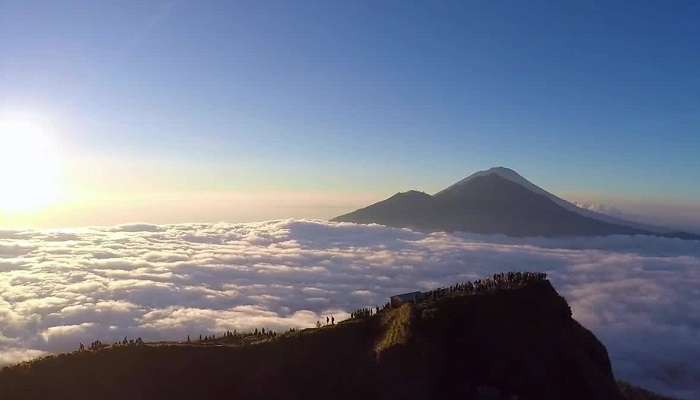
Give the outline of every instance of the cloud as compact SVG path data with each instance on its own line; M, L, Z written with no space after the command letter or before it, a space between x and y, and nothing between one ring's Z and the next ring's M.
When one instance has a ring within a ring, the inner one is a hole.
M29 253L33 250L31 247L23 245L15 244L11 244L9 245L0 243L0 258L7 258L19 256Z
M147 224L126 224L122 225L118 225L108 230L114 232L157 232L161 230L161 227L157 225Z
M570 302L576 319L595 332L608 348L617 377L664 393L687 398L700 398L700 327L700 249L697 242L642 236L554 239L436 233L429 234L380 226L304 220L283 220L244 224L127 225L66 231L0 231L0 364L14 363L49 352L67 351L98 338L104 342L139 336L147 340L181 340L189 335L220 333L228 329L246 330L260 328L282 330L292 327L307 327L331 314L341 320L353 308L385 304L390 295L474 279L500 271L523 270L547 272L557 288Z
M626 214L619 208L614 206L608 205L592 202L575 202L575 205L581 208L615 217L620 218L626 218L631 216Z
M6 365L15 364L34 359L43 356L47 355L47 353L43 351L30 349L19 348L5 347L0 354L0 365Z

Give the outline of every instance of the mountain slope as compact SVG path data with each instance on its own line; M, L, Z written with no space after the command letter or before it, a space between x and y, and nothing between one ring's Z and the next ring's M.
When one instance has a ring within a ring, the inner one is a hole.
M539 278L517 285L495 280L480 281L478 288L467 292L464 286L430 292L421 302L384 310L370 317L353 319L336 325L290 333L263 343L236 347L181 345L120 347L97 351L79 352L45 359L3 370L0 374L0 399L182 399L216 398L249 399L416 399L441 398L485 399L489 398L548 399L622 399L613 376L605 347L591 333L572 319L568 305L547 280Z
M617 234L650 234L688 239L698 239L693 235L678 233L661 233L660 229L650 230L639 224L625 222L580 208L534 185L512 170L505 168L493 168L472 175L432 196L414 191L398 194L388 199L365 208L334 218L334 222L375 223L397 227L406 227L422 230L460 231L491 234L504 234L512 236L601 236Z
M561 207L565 209L586 217L613 224L625 226L656 233L671 233L670 229L651 225L628 221L591 210L580 207L541 188L523 177L515 171L511 169L503 167L496 167L486 170L477 172L451 186L443 191L453 190L462 185L477 177L487 175L494 174L518 184L535 193L540 194L548 198Z
M618 226L588 218L560 207L548 198L502 177L496 174L489 174L474 178L467 183L438 193L434 197L439 209L443 210L443 225L450 230L464 230L481 233L500 233L517 236L603 235L618 234L634 234L643 232L633 228Z
M415 191L407 191L409 192L398 193L387 199L351 213L344 216L338 217L334 220L368 224L371 223L380 223L388 226L411 227L430 227L437 216L435 203L433 197L426 193Z

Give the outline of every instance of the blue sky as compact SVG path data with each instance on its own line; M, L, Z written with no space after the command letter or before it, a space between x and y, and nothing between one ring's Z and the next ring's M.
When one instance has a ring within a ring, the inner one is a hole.
M472 172L497 165L510 166L544 188L578 199L623 204L642 202L690 207L700 204L700 80L700 4L696 2L527 2L259 2L35 2L3 0L0 8L0 110L38 115L52 122L71 186L96 197L175 193L337 193L356 200L343 202L341 208L410 188L434 192ZM241 215L201 215L201 219L247 219ZM133 212L122 218L148 219L148 213ZM260 218L281 216L278 211L255 214ZM102 222L77 218L75 224Z

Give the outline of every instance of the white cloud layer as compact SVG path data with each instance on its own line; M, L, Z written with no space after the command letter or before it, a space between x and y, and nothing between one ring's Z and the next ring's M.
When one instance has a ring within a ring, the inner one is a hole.
M308 327L332 312L340 320L354 307L383 304L391 294L470 280L500 271L523 270L547 272L558 290L570 301L576 319L595 332L608 348L618 377L660 392L687 398L700 398L700 293L700 243L663 238L619 236L605 238L515 239L498 236L426 234L374 225L337 224L320 221L286 220L244 224L129 225L68 231L0 231L0 364L12 363L49 352L67 351L92 340L113 341L126 336L142 336L145 340L182 339L187 335L218 333L230 329Z

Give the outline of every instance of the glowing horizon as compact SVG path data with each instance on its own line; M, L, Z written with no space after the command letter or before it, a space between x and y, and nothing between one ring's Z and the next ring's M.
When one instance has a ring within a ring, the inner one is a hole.
M425 187L405 176L398 179L375 177L384 183L356 190L357 182L350 181L348 188L326 179L325 184L297 185L281 182L279 177L270 176L268 181L253 182L243 173L227 169L221 170L205 162L198 165L189 161L179 165L168 159L143 160L136 157L113 157L108 154L81 154L80 149L64 142L69 135L55 122L39 113L3 111L0 115L0 165L6 189L0 199L0 227L13 229L26 228L66 228L114 225L131 223L246 222L292 218L314 218L327 219L381 200L399 191L415 189L433 193L449 185L432 182ZM607 193L580 191L559 194L563 197L599 211L632 220L686 229L700 229L700 206L691 202L680 202L662 198L632 199ZM238 182L227 184L228 174L232 174ZM445 176L437 182L445 182Z

